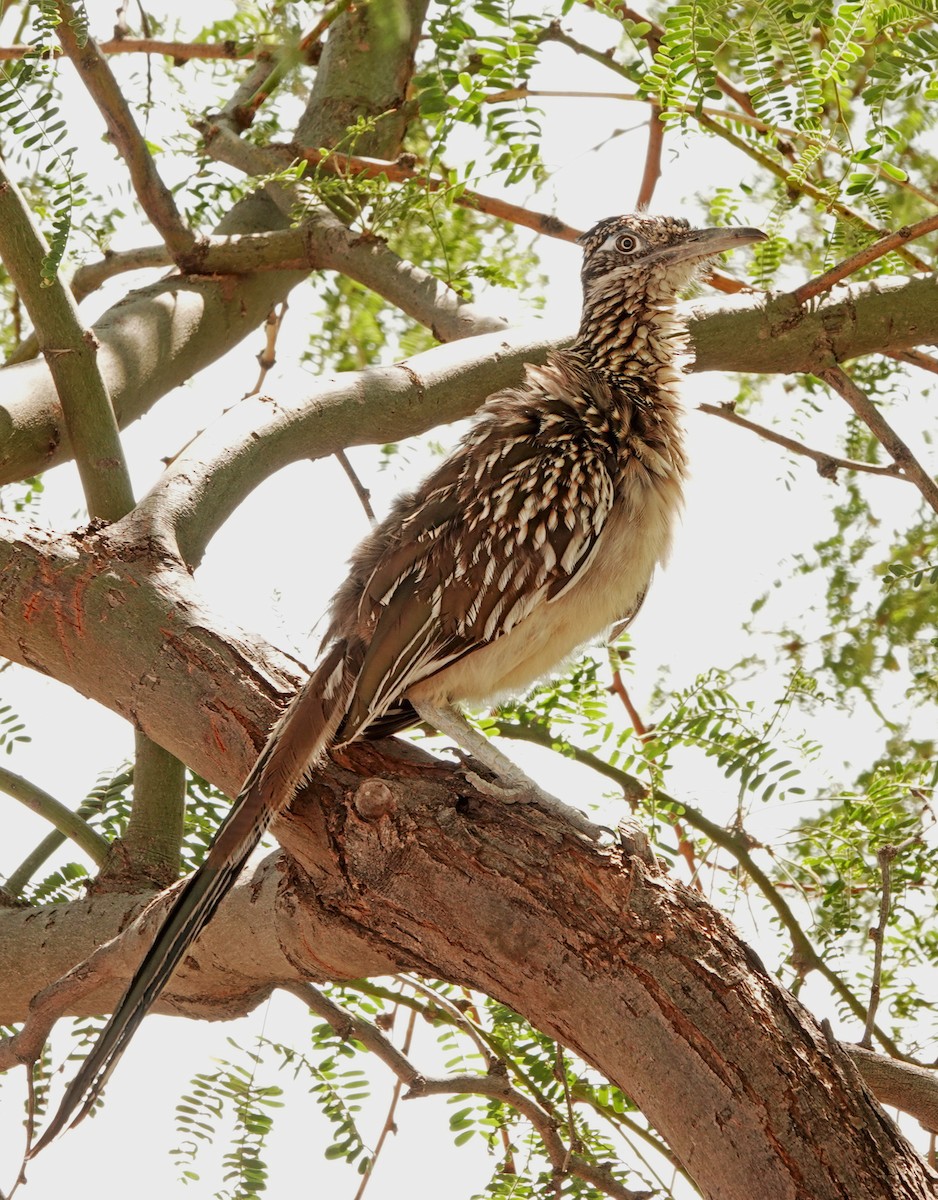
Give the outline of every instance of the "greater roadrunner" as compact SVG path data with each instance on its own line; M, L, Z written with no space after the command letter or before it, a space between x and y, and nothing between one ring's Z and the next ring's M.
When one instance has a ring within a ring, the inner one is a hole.
M723 251L763 239L764 233L748 228L692 230L684 220L632 214L603 220L582 237L584 308L579 333L572 348L551 353L545 366L527 366L524 383L489 397L459 447L415 492L399 498L389 515L354 552L348 578L335 596L318 665L278 722L201 866L184 884L117 1010L67 1091L36 1152L62 1129L77 1107L85 1116L140 1022L229 889L275 814L290 802L306 773L332 748L364 736L382 736L413 725L419 717L479 755L452 703L487 701L523 690L591 638L638 611L656 564L666 556L680 502L685 463L677 394L686 337L673 301L702 265Z

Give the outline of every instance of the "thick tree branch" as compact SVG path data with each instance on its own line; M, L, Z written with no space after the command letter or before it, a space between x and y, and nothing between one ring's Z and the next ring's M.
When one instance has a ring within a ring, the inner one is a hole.
M115 521L130 511L135 501L111 399L97 366L95 342L81 324L75 302L57 277L42 279L42 261L47 251L15 186L7 179L0 163L0 251L33 322L41 349L54 381L80 475L88 513L93 520ZM125 844L132 869L137 869L164 883L174 878L178 871L184 804L184 767L137 730L134 814Z
M528 806L505 806L474 793L459 768L433 763L414 750L362 742L343 753L356 774L332 765L276 827L286 854L266 861L263 876L246 882L201 939L193 965L176 978L163 1010L232 1012L266 994L270 980L345 978L412 970L480 989L521 1011L548 1035L568 1045L633 1097L707 1194L742 1197L758 1169L763 1200L793 1195L793 1171L804 1194L825 1195L836 1186L855 1200L882 1200L900 1178L908 1196L927 1196L921 1164L831 1056L826 1039L794 1001L779 990L722 918L695 894L612 848L580 843L558 819ZM233 791L253 759L288 684L275 653L221 629L201 604L190 577L151 546L122 544L120 527L60 538L0 520L12 540L0 543L0 652L50 672L120 712L132 711L147 732L217 785ZM103 896L52 910L41 924L14 910L0 911L0 954L21 954L24 935L43 943L26 962L20 995L37 993L102 941L101 913L108 912L112 933L126 920L127 906ZM36 1022L58 1011L98 1011L111 1003L160 915L156 908L99 970L90 966L41 1002ZM362 776L383 779L393 801L377 817L360 816L354 797ZM836 1115L841 1136L826 1145L821 1163L810 1131ZM784 1153L767 1150L766 1129L786 1131ZM683 1070L662 1077L660 1063L680 1060ZM721 1138L701 1136L720 1113ZM2 570L15 539L16 572ZM217 989L209 964L220 955ZM695 995L693 1016L684 1011L688 994ZM5 1007L0 1021L24 1016ZM22 650L27 611L30 648ZM0 978L16 975L0 961Z
M926 1194L922 1167L830 1053L827 1041L792 999L780 992L719 916L698 898L664 877L646 877L638 864L613 849L581 849L545 814L512 812L463 790L456 768L425 773L408 754L394 766L373 747L358 768L380 772L397 799L394 808L376 821L363 820L345 798L354 776L317 781L313 796L281 821L279 833L299 867L280 857L290 887L277 891L284 905L283 941L265 949L265 967L286 979L407 968L479 987L528 1015L547 1034L557 1037L632 1095L674 1148L706 1195L745 1196L758 1162L762 1198L793 1195L792 1172L808 1195L834 1194L850 1180L851 1197L888 1197L891 1179ZM130 946L101 951L96 995L80 972L44 996L14 1051L23 1057L38 1041L35 1027L47 1023L53 1004L84 1008L108 993L133 958ZM252 959L269 903L272 865L262 885L236 889L242 924L238 940L223 952L227 991L238 991L237 970ZM221 947L213 923L191 962L161 1006L198 1012L185 998L190 989L212 989L212 947ZM843 1119L844 1133L815 1161L809 1129L832 1099ZM778 1130L780 1120L786 1128L784 1154L765 1154L765 1125ZM779 1090L774 1078L783 1063L791 1071L791 1042L798 1045L796 1076ZM239 1002L254 1003L266 992L259 980L245 979ZM660 1063L679 1052L687 1069L662 1077ZM701 1137L716 1112L720 1114L721 1138ZM681 1014L688 988L696 996L692 1019ZM768 1071L758 1092L742 1084ZM453 788L465 797L462 813L452 806ZM727 1174L726 1139L733 1147L733 1166ZM258 892L245 911L245 893ZM134 932L136 949L146 942Z
M938 360L921 351L913 350L893 350L886 352L888 356L898 361L914 366L932 373L938 374Z
M728 829L706 817L700 810L656 787L654 797L680 814L683 820L718 846L730 853L756 885L790 936L794 952L807 968L816 970L824 977L862 1024L866 1022L867 1010L860 1000L814 947L785 898L755 859L752 842L744 833ZM569 743L563 743L574 759L618 784L628 799L643 800L649 795L649 787L636 777L606 762L594 753ZM563 739L554 738L548 729L534 725L523 725L497 720L493 725L500 735L544 746L549 748ZM881 1044L894 1056L900 1056L899 1048L886 1031L879 1026L874 1026L874 1031Z
M938 1071L889 1058L857 1045L844 1043L843 1048L851 1058L867 1084L884 1106L897 1108L914 1116L928 1130L938 1133Z
M540 361L558 340L521 331L513 334L488 335L449 347L439 347L392 367L371 369L326 380L310 395L250 399L228 411L171 466L141 506L138 527L159 537L192 565L198 562L211 535L250 491L274 471L301 458L319 457L350 445L397 440L469 414L489 393L518 382L525 361ZM770 369L779 356L810 360L812 345L844 353L852 338L867 338L871 330L856 316L863 303L878 304L889 300L881 285L865 285L837 304L822 305L811 315L785 297L767 304L764 300L735 301L720 308L692 308L691 331L696 347L696 369L733 366ZM900 286L920 288L938 302L938 288L934 281L917 280Z

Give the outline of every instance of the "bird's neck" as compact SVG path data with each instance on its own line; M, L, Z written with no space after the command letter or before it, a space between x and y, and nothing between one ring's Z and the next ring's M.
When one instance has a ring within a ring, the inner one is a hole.
M682 363L687 359L687 336L685 324L676 313L672 299L644 300L630 304L619 288L587 297L579 332L573 349L586 367L616 379L640 379L647 386L668 390L680 379Z

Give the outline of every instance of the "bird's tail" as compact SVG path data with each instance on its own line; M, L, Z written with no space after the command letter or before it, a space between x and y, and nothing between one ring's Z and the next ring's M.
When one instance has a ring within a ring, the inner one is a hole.
M309 679L278 722L220 828L202 865L185 881L121 1001L78 1072L68 1086L57 1112L30 1153L30 1158L46 1146L69 1124L77 1124L92 1108L110 1074L143 1019L200 932L210 920L277 812L289 803L307 771L322 757L347 709L354 678L347 645L341 641L330 647Z

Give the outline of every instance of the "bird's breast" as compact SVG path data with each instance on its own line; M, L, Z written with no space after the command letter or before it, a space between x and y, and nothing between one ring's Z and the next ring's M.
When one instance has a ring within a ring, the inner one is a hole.
M580 647L635 611L650 581L656 565L668 557L675 521L681 506L682 459L673 469L660 473L640 467L623 473L615 501L589 561L556 599L539 606L509 632L408 690L408 696L434 704L457 702L481 703L519 694L538 679L556 669Z

